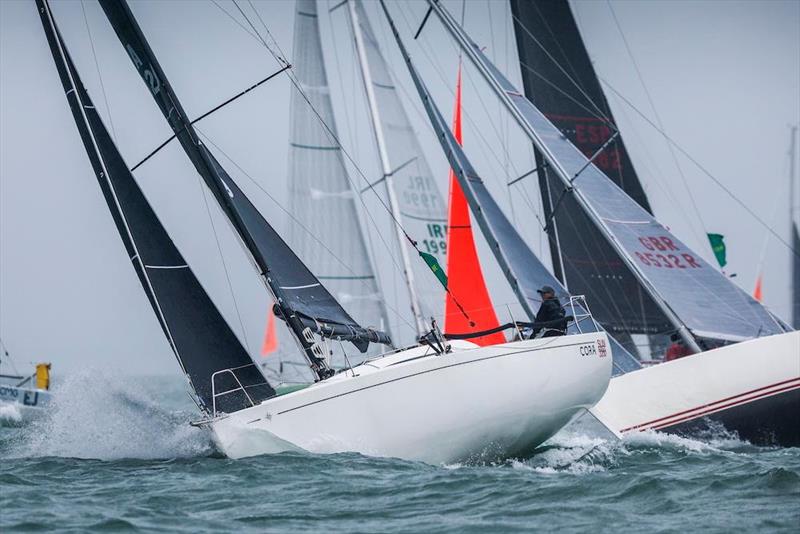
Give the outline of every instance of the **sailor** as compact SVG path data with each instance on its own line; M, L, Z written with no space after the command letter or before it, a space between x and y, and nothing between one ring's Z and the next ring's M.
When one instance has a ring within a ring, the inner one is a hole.
M535 318L535 323L551 323L545 326L534 329L533 335L536 336L543 328L545 331L543 337L549 337L565 335L567 327L566 312L555 294L555 290L550 286L546 285L536 291L542 296L542 303L538 312Z
M670 337L671 344L666 351L664 361L670 361L692 355L692 351L685 345L679 334L673 333Z

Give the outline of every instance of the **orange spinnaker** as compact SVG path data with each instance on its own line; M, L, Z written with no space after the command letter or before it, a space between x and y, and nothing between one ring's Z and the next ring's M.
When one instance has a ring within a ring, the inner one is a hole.
M753 294L753 296L758 302L762 302L763 295L762 292L762 276L760 273L758 276Z
M266 331L261 351L261 355L265 357L277 350L278 346L278 341L276 333L275 316L270 305L268 312L268 317Z
M472 332L490 329L499 326L482 273L473 237L468 206L464 193L451 168L449 177L450 187L447 241L447 258L448 294L446 298L445 319L444 324L445 332L454 333ZM458 143L462 144L461 115L461 65L459 64L453 125L453 132ZM505 342L505 336L499 332L469 340L481 346L486 346ZM469 319L460 311L454 297L467 313Z

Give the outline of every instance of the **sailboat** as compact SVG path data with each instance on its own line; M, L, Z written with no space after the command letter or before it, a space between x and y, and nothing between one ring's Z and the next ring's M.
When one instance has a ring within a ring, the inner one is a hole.
M3 347L3 352L0 356L0 426L7 424L14 425L22 424L42 414L53 400L50 391L50 363L36 363L34 372L28 376L20 374L12 362L8 351Z
M611 362L607 352L607 335L597 330L555 338L539 338L481 348L467 341L447 341L433 328L420 345L387 353L334 374L324 359L324 344L333 341L352 344L363 353L371 343L390 344L387 334L357 324L265 220L200 140L125 1L101 0L102 7L129 56L186 153L232 225L274 300L280 317L288 326L317 381L306 388L280 395L261 372L214 305L151 208L108 133L80 79L55 24L48 0L35 0L48 43L83 144L131 262L204 416L196 425L209 429L220 451L232 458L296 449L318 452L350 451L434 462L457 461L487 454L498 457L526 453L593 405L603 394L610 378Z
M685 245L595 164L596 157L610 144L609 140L587 157L547 116L512 84L483 53L439 2L428 0L429 7L464 52L536 148L560 187L553 211L565 209L566 198L573 200L572 209L579 210L611 249L694 355L686 358L614 377L606 395L592 413L615 432L650 430L689 431L709 416L748 440L793 445L800 443L800 428L795 417L800 401L800 336Z

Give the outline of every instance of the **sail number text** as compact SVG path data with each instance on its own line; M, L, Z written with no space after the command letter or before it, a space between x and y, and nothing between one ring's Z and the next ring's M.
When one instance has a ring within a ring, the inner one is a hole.
M646 252L635 251L634 253L640 262L646 266L671 269L702 268L697 260L692 254L686 253L678 253L679 249L674 243L671 238L664 236L646 236L637 238L640 243L646 250Z

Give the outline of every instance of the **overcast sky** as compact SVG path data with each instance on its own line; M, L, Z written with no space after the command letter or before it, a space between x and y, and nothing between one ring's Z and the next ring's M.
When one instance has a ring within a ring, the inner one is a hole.
M125 373L179 373L173 357L126 255L78 136L32 0L0 1L0 336L17 361L51 360L57 373L109 365ZM787 240L789 229L788 164L789 123L800 123L800 2L796 1L611 1L667 133ZM713 260L703 234L706 230L725 234L733 280L750 293L763 250L765 303L785 319L789 309L789 252L721 190L684 158L678 159L691 191L685 189L663 138L612 94L606 93L657 217L704 257ZM252 351L258 350L269 297L216 209L208 213L197 175L177 144L173 143L135 173L160 218L214 300ZM276 69L273 58L219 8L237 14L229 0L163 1L131 1L131 7L189 115L195 117ZM169 135L169 130L95 1L53 1L56 20L86 85L128 164L133 165ZM263 189L287 207L288 82L281 77L200 123L200 129L225 152L217 156L270 222L285 233L287 217ZM500 184L532 167L531 149L477 75L467 67L464 88L464 136L467 153L535 251L550 261L533 213L539 208L534 179L525 191L538 204L533 207ZM342 140L366 176L378 175L344 10L326 13L336 2L321 0L319 12L332 95ZM607 3L599 0L571 2L598 73L649 117L654 115ZM425 10L424 3L404 0L389 6L418 66L442 111L450 115L457 52L437 20L432 19L417 42L410 39ZM465 28L520 88L519 70L507 2L466 1ZM290 1L254 2L282 50L291 57L294 4ZM444 196L447 191L447 166L415 99L404 101ZM400 83L413 98L410 82L376 3L366 7ZM386 275L391 307L404 316L406 309L388 251L382 249L375 261ZM489 256L481 255L496 304L512 300ZM234 286L230 292L210 221L222 238L222 252ZM375 201L366 202L374 218L386 220ZM461 0L445 1L449 10L460 15ZM234 297L244 322L235 318ZM690 193L701 213L693 210Z

